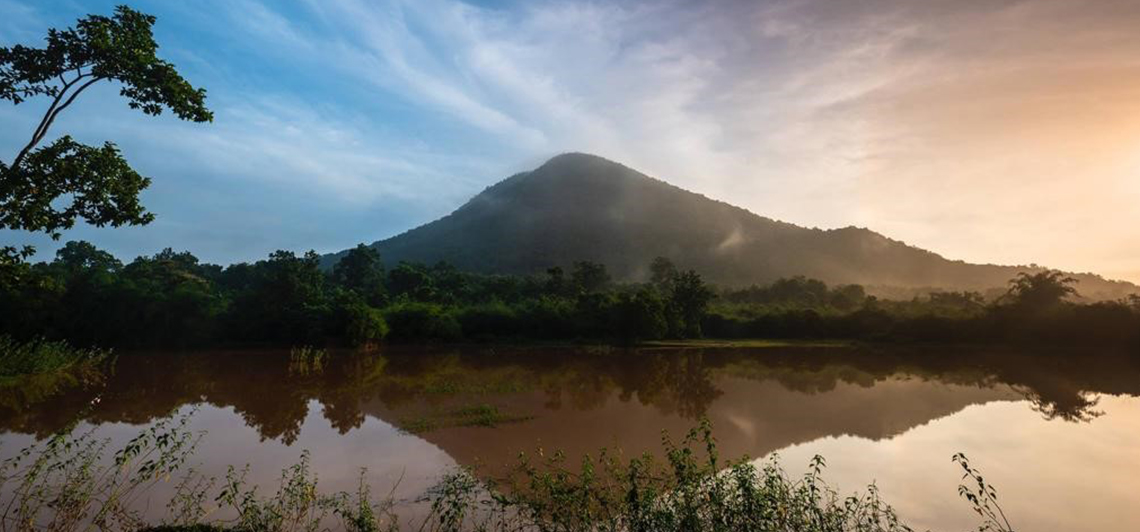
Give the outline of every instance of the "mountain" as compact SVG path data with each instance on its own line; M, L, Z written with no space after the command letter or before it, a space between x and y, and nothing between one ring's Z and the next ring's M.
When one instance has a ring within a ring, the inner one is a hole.
M388 265L407 260L428 263L447 261L462 269L478 272L528 274L586 259L605 264L616 279L645 280L649 263L657 256L666 256L683 269L693 268L712 282L726 287L768 283L782 277L801 275L834 284L856 283L875 288L874 293L903 295L927 288L983 290L1003 287L1016 273L1040 268L972 264L951 260L863 228L850 227L828 230L806 228L762 217L744 209L685 190L597 156L574 153L556 156L533 171L516 174L490 187L447 216L394 237L373 244ZM1078 274L1080 294L1093 299L1109 299L1140 291L1140 287L1126 282L1109 281L1092 274ZM326 266L337 261L343 252L326 257Z

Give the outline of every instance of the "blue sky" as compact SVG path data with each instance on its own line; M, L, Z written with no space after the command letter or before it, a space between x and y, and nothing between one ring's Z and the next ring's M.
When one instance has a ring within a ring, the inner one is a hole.
M1136 2L875 0L845 2L778 0L763 2L597 2L541 0L525 2L310 0L306 1L204 0L189 2L138 0L130 5L155 16L160 53L196 85L207 88L214 124L185 124L167 115L154 119L129 110L110 84L89 92L59 120L52 134L69 133L88 143L115 141L138 171L154 179L143 200L158 219L147 227L111 229L75 228L62 240L83 238L126 258L172 246L216 263L255 260L277 249L332 251L385 238L444 215L488 185L567 150L597 153L684 187L778 219L815 227L864 226L948 256L978 262L1039 263L1140 281L1140 155L1140 42ZM65 27L87 13L110 13L116 1L0 1L0 42L37 44L48 27ZM17 151L47 103L34 100L18 107L0 105L0 158ZM36 243L47 258L59 244L41 237L8 232L0 240Z

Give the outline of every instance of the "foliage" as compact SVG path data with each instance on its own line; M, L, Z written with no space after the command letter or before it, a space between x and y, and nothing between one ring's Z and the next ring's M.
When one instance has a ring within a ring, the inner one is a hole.
M1074 287L1059 274L1027 274L1016 279L1009 295L989 302L976 292L934 292L905 301L878 300L858 285L830 286L807 278L780 279L766 286L715 290L695 270L679 270L664 258L654 262L655 282L614 284L600 264L579 263L569 279L557 267L537 276L500 276L461 272L446 264L427 265L403 263L387 271L371 247L359 246L344 258L351 264L324 269L316 253L273 252L266 260L223 267L202 263L190 253L170 250L124 263L86 242L68 242L51 262L18 265L19 276L0 284L0 332L22 341L38 336L106 347L190 347L229 343L366 346L382 341L577 341L631 344L653 340L694 338L845 339L910 342L997 342L1140 347L1140 305L1134 300L1082 304L1063 299Z
M241 269L235 275L244 277L239 290L234 294L232 332L236 337L256 341L293 342L313 342L321 340L325 333L323 326L328 320L331 308L325 285L325 274L319 269L319 257L311 251L300 257L290 251L276 251L266 260L257 262L251 269L243 266L230 267Z
M581 293L595 293L604 290L611 282L611 278L606 269L605 265L587 261L579 261L574 263L570 281L575 290Z
M368 305L354 292L342 293L337 294L335 306L340 324L336 329L346 344L358 347L371 345L384 339L389 334L389 327L381 310Z
M807 475L799 479L789 478L774 460L759 468L746 458L734 463L720 462L711 429L706 420L676 445L665 435L663 464L648 454L625 462L604 449L596 459L587 456L577 470L567 468L562 454L539 455L537 464L525 456L503 490L491 485L479 492L479 484L460 473L443 484L451 488L440 494L433 507L439 517L440 531L461 529L591 531L595 530L662 531L788 530L801 531L909 531L889 506L881 500L873 484L866 493L842 498L822 480L823 458L816 456ZM495 509L478 513L475 501Z
M643 289L630 293L621 293L614 305L612 321L617 333L621 339L628 343L634 343L645 340L651 340L663 338L668 334L669 330L668 310L665 302L655 290Z
M418 434L449 427L467 427L471 426L494 427L502 424L520 422L533 418L529 416L514 415L502 412L498 407L486 404L481 404L442 411L432 412L426 415L402 420L399 427L406 432Z
M382 306L386 298L386 291L384 283L385 274L379 254L374 248L361 244L351 250L333 266L331 274L333 282L342 287L357 294L370 306Z
M956 453L951 460L963 469L963 480L968 482L959 485L959 495L970 503L974 511L984 520L979 528L979 532L1013 532L1012 526L998 502L997 490L994 486L986 481L980 471L972 467L967 457L962 453Z
M1031 274L1022 271L1011 281L1009 290L1005 296L1009 303L1022 309L1037 310L1054 308L1061 304L1064 299L1071 295L1076 295L1076 289L1071 285L1077 282L1075 278L1066 275L1062 272L1053 270L1047 270Z
M155 116L168 109L181 119L204 123L213 119L205 104L205 90L191 86L170 63L158 58L152 28L156 18L120 5L113 16L90 15L78 21L75 28L49 29L43 49L19 45L0 48L0 98L19 105L36 96L46 96L52 101L28 142L8 165L0 163L0 228L45 232L58 239L60 231L72 227L79 218L95 226L149 223L154 217L140 205L138 194L151 182L132 169L112 142L99 147L83 145L66 135L43 147L37 148L61 113L74 103L80 94L94 84L104 81L117 82L130 107Z
M522 455L510 474L499 480L483 480L467 469L445 475L424 497L431 510L426 517L402 521L392 493L374 500L363 470L356 493L322 493L307 450L295 464L283 470L276 491L268 494L247 482L248 467L231 467L220 483L186 466L203 434L190 432L188 414L160 421L107 457L109 442L94 439L90 433L60 434L23 450L0 466L0 487L4 496L0 530L30 531L37 530L67 531L94 528L111 531L217 532L224 530L251 532L309 532L338 526L354 532L375 532L405 528L433 531L734 531L910 531L872 485L864 492L842 497L823 480L825 459L815 456L802 478L789 477L775 458L759 465L746 458L733 462L721 462L710 424L705 420L678 444L663 436L663 461L649 454L626 460L604 448L595 457L586 456L578 467L569 467L562 453ZM962 465L970 482L959 489L983 520L980 531L1012 531L996 500L996 492L960 454L953 459ZM156 524L144 520L135 501L151 499L150 491L158 482L175 481L165 516Z
M680 328L677 332L679 336L689 338L697 338L702 335L701 322L714 295L713 291L707 287L697 272L690 270L679 274L672 280L670 290L670 303L677 315Z
M9 336L0 335L0 384L22 377L64 371L82 366L91 366L99 364L110 357L110 351L95 349L74 349L65 341L50 341L39 339L26 342L18 341Z
M278 489L272 497L263 499L258 497L256 486L248 487L245 479L249 467L240 471L231 466L228 471L221 491L214 501L236 509L238 517L233 529L252 532L316 532L335 507L335 499L319 494L316 479L312 477L308 451L303 451L299 462L283 471Z
M301 346L290 349L289 370L289 374L305 375L322 372L327 361L328 354L325 350L313 348L312 346Z
M0 228L46 232L57 238L62 230L70 229L79 218L94 226L144 225L154 220L153 214L146 212L139 200L139 194L150 185L150 179L142 176L130 167L114 144L109 142L98 148L78 143L69 136L63 136L45 147L29 152L18 167L7 168L0 176ZM65 199L65 206L61 208L60 199Z
M92 528L126 530L140 529L145 523L137 508L132 505L136 497L180 470L192 454L200 437L186 429L188 415L158 422L137 436L112 455L110 463L104 460L109 441L94 439L89 432L73 437L64 433L22 450L14 457L4 461L0 471L0 490L11 498L0 516L0 530L32 531L41 529L62 532Z
M430 303L403 301L387 308L385 312L385 318L392 328L391 337L396 340L410 340L414 339L433 340L451 340L459 338L461 333L461 328L458 322L450 311L441 305Z
M458 310L457 319L464 337L477 339L522 337L527 333L517 312L508 305L497 301L488 303L465 306Z

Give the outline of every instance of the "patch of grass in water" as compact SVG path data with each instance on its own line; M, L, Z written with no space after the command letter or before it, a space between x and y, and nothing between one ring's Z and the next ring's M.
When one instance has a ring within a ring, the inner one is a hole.
M19 384L25 377L49 374L89 366L95 366L111 357L111 351L98 349L81 349L75 348L65 341L49 341L42 338L26 342L20 342L8 336L0 336L0 386L11 384Z
M294 347L290 350L289 371L290 375L300 375L319 374L323 371L328 359L327 352L323 349L317 349L311 346L302 346L300 347Z
M20 342L8 336L0 336L0 406L17 412L48 399L66 389L81 385L100 382L104 377L102 369L105 363L111 359L111 351L98 349L78 349L63 341L50 341L42 339Z
M522 422L533 418L534 416L514 415L501 412L495 405L481 404L437 412L433 412L423 416L402 420L399 424L400 429L413 434L420 434L440 429L454 427L494 427L501 424Z
M688 340L665 340L645 342L639 345L646 347L695 348L767 348L790 347L851 347L856 344L850 341L840 340L788 340L766 339L692 339Z
M460 380L446 379L427 383L422 388L422 393L446 395L471 394L490 394L513 393L527 391L532 388L520 381L512 380L505 380L493 382L464 382Z

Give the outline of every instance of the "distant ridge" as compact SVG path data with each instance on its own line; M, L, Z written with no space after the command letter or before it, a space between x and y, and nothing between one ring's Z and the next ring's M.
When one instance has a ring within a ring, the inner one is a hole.
M734 286L768 283L782 277L801 275L834 284L862 283L882 293L904 295L921 289L988 290L1001 288L1018 272L1042 269L1038 267L980 265L951 260L863 228L850 227L828 230L806 228L763 217L741 208L690 192L601 157L577 152L556 156L535 170L517 174L489 187L446 217L373 244L388 265L409 261L432 263L445 260L464 270L488 273L528 274L586 259L605 264L617 279L645 280L649 262L656 256L666 256L682 268L694 268L716 285ZM1080 294L1089 299L1113 299L1140 292L1140 287L1127 282L1106 280L1094 274L1076 274ZM339 259L343 252L325 257L327 266Z

